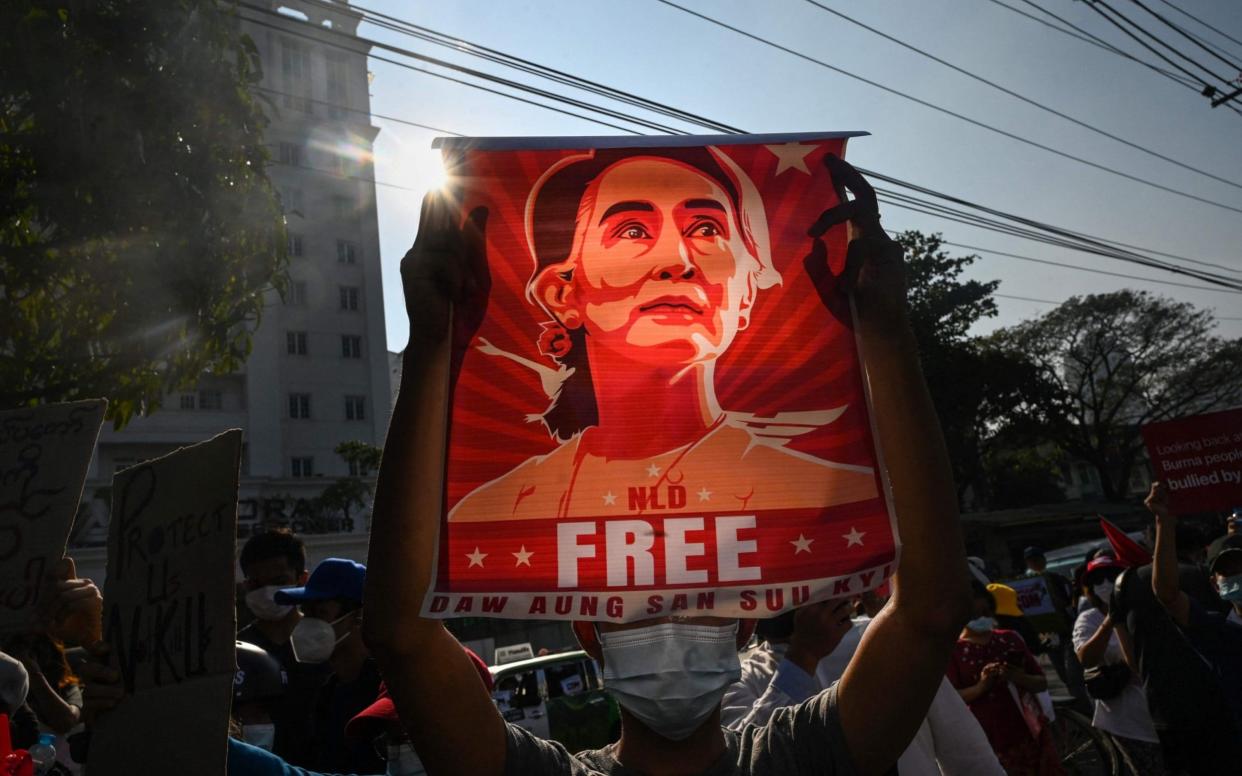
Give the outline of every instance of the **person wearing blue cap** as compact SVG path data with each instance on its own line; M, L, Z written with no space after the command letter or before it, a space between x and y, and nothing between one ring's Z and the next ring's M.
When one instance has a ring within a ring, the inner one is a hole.
M329 557L318 564L302 587L284 588L274 594L277 604L300 606L303 616L290 634L294 657L301 663L327 664L332 670L318 694L312 710L314 751L310 766L316 770L349 773L383 773L386 765L371 745L346 739L345 724L374 701L378 694L381 678L377 667L362 639L361 631L363 591L366 573L365 565L346 559Z

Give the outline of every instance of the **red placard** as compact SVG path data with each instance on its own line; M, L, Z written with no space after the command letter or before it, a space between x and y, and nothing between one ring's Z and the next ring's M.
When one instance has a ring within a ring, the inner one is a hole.
M1140 429L1150 457L1155 478L1166 482L1169 491L1170 509L1176 513L1186 513L1227 510L1242 504L1242 408L1187 417L1148 425Z
M447 455L445 504L434 583L424 602L424 615L628 621L672 613L763 616L814 600L860 592L880 585L896 565L897 541L873 436L848 302L836 289L815 289L803 262L818 246L806 231L838 199L822 157L843 154L847 132L808 136L703 138L462 140L440 141L464 219L486 207L486 250L491 285L485 309L456 312L458 318L482 319L477 330L457 344ZM846 227L838 225L823 238L817 257L838 274L844 266Z

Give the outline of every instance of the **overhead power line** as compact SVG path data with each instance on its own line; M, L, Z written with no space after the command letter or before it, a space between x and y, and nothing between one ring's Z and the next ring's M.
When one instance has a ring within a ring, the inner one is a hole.
M1226 39L1238 45L1242 45L1242 41L1224 32L1218 28L1178 6L1168 0L1160 0L1163 4L1196 22L1205 28Z
M1035 100L922 49L828 6L816 0L804 0L810 5L844 20L965 76L1039 109L1148 155L1236 188L1242 189L1242 184L1194 166L1153 150L1142 144L1131 141Z
M714 25L731 31L737 34L886 92L1024 144L1079 163L1138 183L1192 200L1242 214L1242 208L1219 202L1149 180L1075 155L1006 130L851 72L799 51L729 24L716 18L679 5L671 0L656 0L659 2Z
M1031 13L1007 4L1001 0L988 0L996 5L1069 36L1083 41L1132 61L1184 87L1191 89L1201 97L1209 85L1199 76L1190 77L1161 68L1117 47L1086 29L1051 11L1030 0L1018 0L1032 9L1055 20L1069 30ZM1225 105L1230 110L1242 117L1242 110L1233 105Z
M1193 59L1172 48L1102 0L1091 0L1086 5L1128 37L1179 71L1204 83L1204 96L1210 97L1218 90L1217 86L1208 83L1203 78L1170 59L1132 31L1131 27L1163 46L1176 55L1209 75L1218 82L1227 83L1229 79L1224 79Z
M1070 248L1133 263L1136 263L1184 275L1226 287L1235 287L1237 281L1185 267L1156 261L1144 255L1103 244L1107 242L1065 230L1061 230L1039 222L1014 216L994 210L990 211L1003 218L1011 218L1030 225L1036 229L1053 229L1053 238L1030 238L1044 241L1055 240L1054 244L1060 244ZM866 174L886 180L900 186L907 187L927 193L932 196L963 204L969 207L982 207L961 199L913 184L866 170L861 170ZM665 110L669 107L629 94L632 98L642 101L643 106L651 110ZM357 46L344 47L322 38L317 38L318 42L327 45L332 45L359 53ZM351 42L356 43L358 39L336 31L336 35L350 38ZM604 123L590 117L578 116L589 121ZM411 67L414 71L428 73L421 68ZM556 111L555 107L532 103ZM487 91L508 96L494 90L488 89ZM288 20L280 29L287 29ZM1176 257L1190 261L1195 261L1186 257ZM378 56L379 61L391 61L383 58ZM561 96L550 92L553 98ZM319 31L321 34L334 31ZM1027 234L1037 234L1028 230ZM619 114L623 117L631 118L623 114ZM405 63L394 63L406 66ZM1095 244L1090 243L1095 239ZM631 132L635 130L624 130Z
M1140 0L1130 0L1136 5L1199 48L1229 67L1236 73L1242 73L1242 68L1212 49L1205 45L1195 37L1163 15L1154 10Z

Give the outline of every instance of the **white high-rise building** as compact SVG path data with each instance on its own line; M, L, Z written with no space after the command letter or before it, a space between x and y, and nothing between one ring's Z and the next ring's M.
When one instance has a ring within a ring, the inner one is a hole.
M268 172L285 206L289 236L291 284L283 301L273 292L254 336L252 353L241 372L222 377L206 376L195 388L167 396L164 406L149 417L137 417L120 433L107 426L101 435L84 496L87 519L79 520L71 545L100 548L106 535L107 491L114 471L237 426L245 431L239 512L243 533L254 523L288 524L300 533L325 535L312 543L312 556L328 554L351 534L365 552L365 527L356 520L312 520L305 504L336 477L354 474L333 449L341 442L356 440L380 446L391 412L390 361L386 345L372 148L378 129L371 124L367 46L354 38L361 15L346 3L317 0L281 0L267 4L279 17L243 8L243 29L260 51L264 74L259 93L270 102L267 141L273 163Z

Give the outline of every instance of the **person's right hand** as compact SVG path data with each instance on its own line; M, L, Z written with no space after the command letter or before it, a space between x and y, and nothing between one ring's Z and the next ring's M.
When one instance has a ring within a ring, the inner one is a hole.
M1173 517L1169 509L1168 496L1168 490L1164 483L1160 481L1156 481L1152 483L1150 491L1144 502L1145 506L1151 511L1158 521L1167 521Z
M994 662L985 665L981 672L979 683L986 688L990 688L998 681L1006 678L1008 667L1005 663Z
M472 338L483 318L491 286L484 238L488 213L486 208L480 207L471 212L464 225L457 223L457 210L444 192L431 192L424 198L418 232L414 244L401 262L401 273L410 325L410 342L414 345L436 346L442 343L449 332L449 321L452 314L454 338L459 342Z
M824 304L832 312L837 306L833 297L839 291L852 296L858 318L872 330L884 334L901 333L908 329L907 302L904 255L901 245L890 238L881 225L876 194L869 182L855 168L833 154L823 156L823 163L829 170L839 203L822 214L807 232L813 240L812 252L804 259L804 265ZM830 228L843 222L850 223L850 236L843 272L834 276L828 263L826 249L821 238Z
M102 639L102 614L103 598L98 588L90 579L77 578L75 562L71 557L61 558L54 571L45 576L38 614L42 630L70 646L89 646Z
M851 618L852 606L849 598L826 600L799 608L794 615L794 628L786 657L813 676L821 659L833 651L852 627Z
M89 655L88 659L75 666L75 670L83 685L83 719L89 727L103 714L115 708L125 695L121 674L111 653L110 646L105 642L100 641L86 648Z

